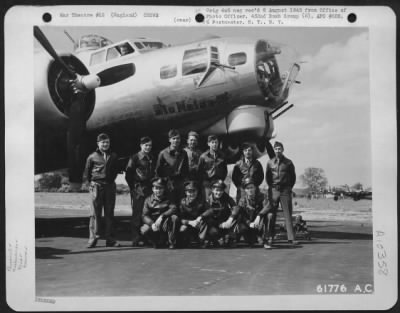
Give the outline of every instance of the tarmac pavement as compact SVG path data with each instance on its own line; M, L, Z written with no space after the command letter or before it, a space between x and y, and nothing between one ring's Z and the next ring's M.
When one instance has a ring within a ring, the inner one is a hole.
M191 295L260 295L317 294L317 286L323 284L345 284L348 293L353 293L356 285L373 284L373 260L372 225L353 222L333 221L308 221L312 241L302 241L299 246L290 246L284 241L276 242L272 250L266 250L259 246L252 249L242 243L236 248L226 249L222 248L210 249L191 248L174 250L130 247L129 216L117 216L117 238L123 246L119 248L105 248L105 240L99 240L98 246L93 249L86 249L88 230L88 218L72 215L54 218L49 215L36 218L36 286L37 296L47 297L68 296L140 296Z

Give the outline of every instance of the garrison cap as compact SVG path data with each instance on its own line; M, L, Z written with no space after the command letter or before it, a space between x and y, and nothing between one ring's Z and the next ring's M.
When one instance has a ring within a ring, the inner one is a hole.
M274 148L278 147L282 147L280 148L284 149L283 144L280 142L276 141L274 144Z
M143 136L145 137L141 137L140 140L140 144L144 144L152 141L152 139L148 136Z
M193 136L197 138L198 139L199 138L199 134L198 133L194 131L190 131L188 134L188 137Z
M209 135L208 138L208 142L215 140L218 140L218 137L215 135Z
M255 183L253 179L254 178L248 177L247 177L242 180L242 184L243 188L246 188L248 185L253 184L255 187Z
M176 129L171 129L168 133L168 137L169 139L177 136L180 136L180 132Z
M167 182L165 178L155 177L151 180L152 186L163 187L165 188L167 184Z
M216 180L212 183L212 187L215 188L220 188L224 190L226 187L226 185L223 180L219 179L220 180Z
M187 181L184 183L184 187L185 191L188 190L198 190L198 186L197 182L193 181Z
M104 140L108 140L110 139L108 135L105 133L100 133L97 137L97 142L99 142Z

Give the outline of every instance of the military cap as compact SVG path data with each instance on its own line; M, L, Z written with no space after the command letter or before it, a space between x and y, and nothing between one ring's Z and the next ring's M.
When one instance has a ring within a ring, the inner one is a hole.
M274 143L274 148L279 147L281 147L283 149L284 148L282 143L277 141Z
M220 188L224 190L226 187L226 185L223 180L219 179L220 180L216 180L212 183L212 187L215 188Z
M168 133L168 137L171 138L178 136L180 136L180 132L176 129L171 129Z
M146 136L142 137L140 139L140 144L144 144L152 141L152 139L150 137Z
M251 184L255 185L255 183L253 179L254 178L248 177L247 177L242 180L242 184L243 188L245 188L249 185Z
M184 184L184 189L187 190L198 190L198 186L197 182L193 181L186 181Z
M218 140L218 137L215 135L209 135L208 138L208 142L215 140Z
M99 142L104 140L108 140L110 139L108 135L105 133L100 133L97 137L97 142Z
M193 136L197 138L198 139L199 138L199 134L198 133L194 131L190 131L188 134L188 137Z
M165 188L167 184L167 182L165 178L155 177L151 180L152 186L164 187Z

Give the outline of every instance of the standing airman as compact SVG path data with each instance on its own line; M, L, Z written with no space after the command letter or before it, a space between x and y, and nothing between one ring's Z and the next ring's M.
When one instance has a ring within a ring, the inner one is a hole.
M155 168L155 161L153 156L151 153L152 145L152 141L150 137L142 137L140 140L140 151L132 156L129 160L126 170L125 179L130 189L132 212L132 246L136 246L140 245L140 230L142 219L142 212L145 199L152 194L152 189L151 180L154 176Z
M267 162L266 171L266 181L269 187L268 194L269 200L274 211L276 211L280 202L281 204L285 220L287 231L288 242L294 244L299 244L295 241L292 221L292 189L296 181L296 177L295 168L291 160L290 160L283 155L284 148L282 143L278 142L275 142L274 147L274 151L276 156Z
M203 153L200 157L199 161L198 172L203 184L204 191L204 195L205 199L208 199L211 192L211 185L213 181L220 180L224 181L227 175L227 165L224 154L219 150L219 141L218 137L214 135L210 135L208 138L208 142L209 150Z
M191 130L188 134L187 143L187 147L183 150L185 150L188 156L189 169L188 178L188 179L192 180L199 181L198 172L198 167L200 155L202 154L200 150L198 149L197 148L199 136L197 132Z
M242 157L235 165L232 174L232 180L235 185L237 189L237 194L236 199L237 203L244 194L242 183L245 178L252 178L255 185L258 188L261 184L264 178L264 174L263 169L261 164L258 160L254 158L254 154L253 147L247 142L242 144Z
M182 149L181 142L181 136L178 130L172 128L168 134L170 145L159 153L156 168L156 174L158 177L167 178L168 182L168 189L171 194L172 198L175 203L178 203L183 195L183 184L186 179L188 175L189 170L188 163L188 157L186 151Z
M90 183L89 189L91 196L89 231L89 240L86 248L94 248L100 236L100 229L103 206L104 208L105 224L106 228L105 231L106 247L119 247L120 245L114 238L114 214L116 195L116 187L115 180L119 172L117 160L117 155L110 150L110 138L106 133L100 133L97 138L97 150L91 154L87 158L85 170L88 182Z

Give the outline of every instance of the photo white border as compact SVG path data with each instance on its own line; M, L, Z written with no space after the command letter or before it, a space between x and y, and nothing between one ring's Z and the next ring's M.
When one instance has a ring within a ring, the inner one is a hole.
M34 172L34 140L33 49L34 45L33 25L44 26L42 16L45 11L53 15L52 26L166 26L200 26L194 19L195 13L205 13L205 7L179 7L173 10L167 6L152 6L149 12L159 12L160 19L147 19L142 17L145 10L149 11L149 6L51 6L45 7L18 6L10 8L5 17L5 141L6 183L5 187L6 207L6 267L16 248L25 256L26 267L15 271L11 269L6 270L7 304L15 310L49 311L98 310L233 310L293 310L308 309L316 310L329 309L334 310L355 309L359 310L388 309L396 303L397 299L397 151L396 118L396 16L389 7L346 7L348 12L357 14L357 22L352 24L345 20L295 20L285 23L284 27L369 27L371 116L373 215L374 247L374 295L296 295L274 296L230 296L108 297L88 298L80 297L66 298L36 299L35 292ZM87 12L110 11L137 11L138 19L110 18L97 19L73 18L58 18L61 11ZM389 276L378 274L384 249ZM184 25L173 23L176 16L191 17L191 22ZM377 242L376 231L384 232ZM231 27L228 25L208 25L214 27Z

